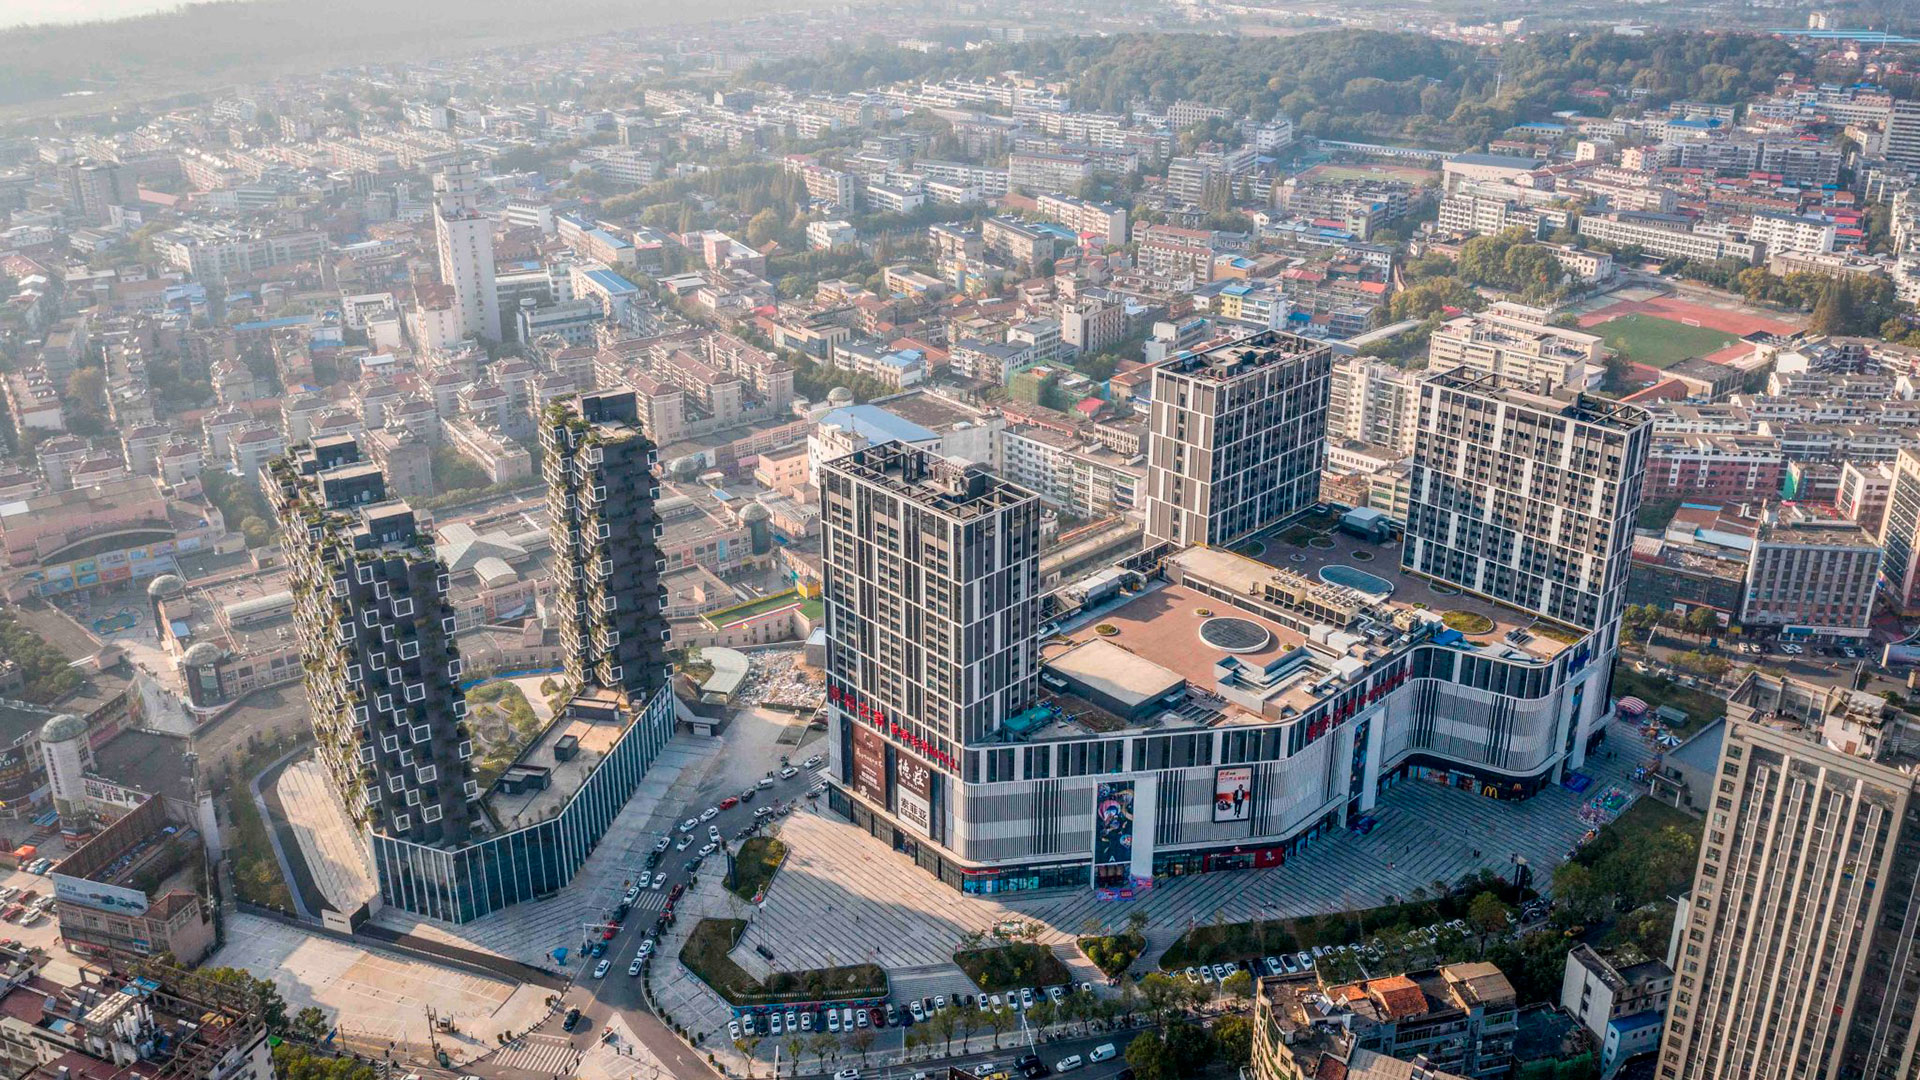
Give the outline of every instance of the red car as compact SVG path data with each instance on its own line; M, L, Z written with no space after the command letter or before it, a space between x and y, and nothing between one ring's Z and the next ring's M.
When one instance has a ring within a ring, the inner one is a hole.
M723 811L739 805L739 798L730 796L720 802L719 807Z
M611 940L617 935L618 931L617 927L609 927L603 931L603 940Z

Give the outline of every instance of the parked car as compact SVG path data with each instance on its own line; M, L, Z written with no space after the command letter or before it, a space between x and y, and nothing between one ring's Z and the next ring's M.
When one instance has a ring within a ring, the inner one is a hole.
M718 807L719 810L727 810L739 805L740 799L736 797L730 796L721 801Z
M841 1033L840 1019L838 1010L830 1008L826 1010L827 1024L827 1030L831 1033Z
M593 976L596 979L603 978L608 972L610 968L610 961L606 959L601 959L594 969Z
M1080 1068L1085 1062L1079 1054L1074 1054L1062 1059L1055 1064L1055 1071L1064 1073Z
M730 1041L738 1041L743 1037L743 1032L740 1024L738 1020L729 1020L727 1029Z

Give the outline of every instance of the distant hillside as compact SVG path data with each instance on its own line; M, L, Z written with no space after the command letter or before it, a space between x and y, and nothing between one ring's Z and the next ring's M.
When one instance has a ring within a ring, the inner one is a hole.
M29 27L0 31L0 106L16 116L29 111L19 106L50 102L72 93L89 91L108 101L167 94L356 64L427 58L517 43L534 43L656 24L713 20L755 11L801 6L796 0L705 0L696 6L667 0L563 0L535 5L521 0L252 0L196 4L176 11L107 22Z

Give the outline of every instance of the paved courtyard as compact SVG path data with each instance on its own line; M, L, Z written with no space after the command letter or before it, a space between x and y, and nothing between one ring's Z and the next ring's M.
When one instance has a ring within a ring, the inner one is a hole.
M849 823L825 812L795 814L782 829L792 853L734 954L743 958L762 946L774 953L773 968L800 970L866 961L894 969L932 971L947 963L960 936L1014 918L1044 923L1043 944L1068 944L1090 920L1116 926L1137 908L1149 916L1149 962L1192 924L1314 914L1372 906L1484 868L1505 872L1514 853L1525 856L1543 878L1590 826L1575 814L1587 797L1611 784L1632 792L1627 777L1637 760L1638 736L1626 725L1615 725L1608 744L1621 752L1619 760L1591 759L1584 771L1595 778L1588 796L1555 786L1524 802L1502 802L1431 783L1404 781L1385 792L1374 815L1380 823L1367 835L1337 833L1278 868L1197 875L1160 881L1145 897L1131 902L1100 901L1088 890L1029 899L969 897L950 889Z
M428 1008L453 1019L457 1033L440 1033L440 1044L458 1059L466 1060L495 1045L496 1032L525 1029L545 1016L547 989L486 977L341 941L251 914L229 913L226 918L226 945L206 962L212 965L237 967L258 974L271 974L292 1014L308 1006L320 1006L339 1027L343 1039L357 1050L378 1052L389 1044L416 1057L426 1054L429 1044Z

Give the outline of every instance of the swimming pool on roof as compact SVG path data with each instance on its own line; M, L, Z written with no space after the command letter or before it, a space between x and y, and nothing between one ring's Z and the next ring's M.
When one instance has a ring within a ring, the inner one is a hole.
M1328 584L1348 588L1379 598L1385 598L1393 593L1395 586L1391 581L1351 566L1340 564L1322 566L1318 571L1319 579Z

